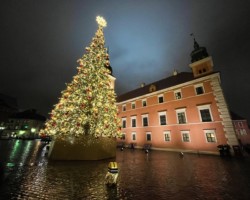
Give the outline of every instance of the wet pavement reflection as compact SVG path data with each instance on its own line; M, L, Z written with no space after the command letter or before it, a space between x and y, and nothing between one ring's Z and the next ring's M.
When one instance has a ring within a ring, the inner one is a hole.
M34 141L12 140L0 140L0 199L50 199L67 200L76 199L97 200L108 199L113 200L117 199L122 200L140 200L155 199L155 200L168 199L250 199L250 158L223 158L215 156L186 154L181 158L177 152L150 151L147 155L143 150L134 150L126 149L123 151L117 150L117 157L114 159L98 161L48 161L46 146L38 140ZM110 161L117 161L119 168L119 174L117 186L111 187L106 187L104 178L107 172L107 166Z

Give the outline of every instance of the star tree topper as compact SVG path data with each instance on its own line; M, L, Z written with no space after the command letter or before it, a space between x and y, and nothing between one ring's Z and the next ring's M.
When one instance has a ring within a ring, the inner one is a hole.
M104 27L108 26L107 25L107 22L106 21L103 17L99 16L98 17L97 15L96 20L99 26Z

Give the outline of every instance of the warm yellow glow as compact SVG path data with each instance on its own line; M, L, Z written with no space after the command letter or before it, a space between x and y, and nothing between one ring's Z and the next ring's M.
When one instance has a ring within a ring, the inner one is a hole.
M35 128L31 128L31 132L33 133L37 130Z
M99 25L103 27L106 27L107 26L107 22L106 21L103 17L99 16L98 17L97 15L96 20L98 24Z
M20 130L19 133L21 135L22 135L26 132L24 130Z

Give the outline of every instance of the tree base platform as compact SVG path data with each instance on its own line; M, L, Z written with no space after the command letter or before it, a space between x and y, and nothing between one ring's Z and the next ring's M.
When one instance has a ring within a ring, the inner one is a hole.
M51 142L49 151L48 155L50 160L100 160L105 159L112 158L116 156L116 139L114 138L102 137L96 138L91 135L87 135L89 136L84 136L76 138L59 139L59 138L56 139Z

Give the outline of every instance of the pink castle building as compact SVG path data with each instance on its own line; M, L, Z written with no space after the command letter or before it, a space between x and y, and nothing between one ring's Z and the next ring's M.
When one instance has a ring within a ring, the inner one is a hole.
M191 62L190 67L193 72L186 72L178 73L175 71L172 76L166 78L141 87L131 91L118 97L117 104L119 111L119 117L121 117L123 138L117 141L127 144L135 144L137 148L142 148L146 145L152 149L161 150L215 154L219 154L218 145L228 145L230 146L239 145L235 132L233 124L227 104L221 86L220 73L213 70L213 62L212 57L208 55L206 48L202 47L194 40L194 49L191 54Z

